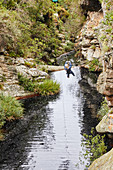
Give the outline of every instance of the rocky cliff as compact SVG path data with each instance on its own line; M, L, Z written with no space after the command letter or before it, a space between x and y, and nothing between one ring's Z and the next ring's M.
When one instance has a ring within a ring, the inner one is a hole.
M88 0L84 0L80 2L80 3L84 9L87 13L87 18L85 23L78 37L77 47L75 44L75 49L79 48L81 56L83 57L85 62L84 61L85 68L86 66L92 71L101 71L101 73L98 79L97 84L97 89L101 94L105 95L110 110L107 116L108 116L108 120L111 120L111 114L113 114L113 109L112 111L113 105L113 29L112 31L113 23L113 3L111 0L107 1L103 0L101 4L101 6L99 2L93 0L89 2ZM108 129L109 125L109 122L113 122L112 121L108 121L106 125L108 130L108 132L113 132L113 128ZM101 130L100 131L101 127L97 128L97 131L106 132L106 130L102 131ZM91 8L91 4L92 4L94 8ZM104 129L103 126L102 129ZM110 117L109 115L110 112Z
M36 58L39 61L40 58L45 60L52 61L46 57L50 54L55 55L54 59L58 55L58 51L63 51L62 47L65 45L66 37L65 35L59 34L59 30L61 30L61 23L64 22L65 23L68 16L68 12L63 11L61 7L54 6L52 10L50 10L53 4L48 0L47 0L48 4L47 7L44 0L43 3L44 3L41 7L41 1L33 1L32 5L30 0L28 1L22 2L19 4L14 1L9 1L14 3L13 5L5 3L0 10L1 17L0 20L0 81L0 91L13 96L20 96L24 94L29 94L29 92L25 92L23 88L18 85L18 72L26 76L30 79L35 79L39 80L49 76L48 74L40 70L39 65L36 65ZM105 95L108 102L110 108L110 112L103 118L103 122L97 126L97 131L102 133L108 132L113 133L113 121L112 123L113 115L113 50L113 4L112 0L79 0L79 3L84 11L83 13L86 17L86 20L79 35L78 35L76 43L75 42L76 57L82 57L84 66L88 67L92 71L101 71L100 75L97 82L97 89L100 93ZM71 4L70 13L71 13L73 7L73 3L78 5L75 1ZM71 31L73 33L73 24L77 20L72 20L72 24ZM69 7L68 2L63 5L69 8ZM64 25L69 27L70 23ZM76 14L76 18L81 16ZM55 22L51 23L53 19ZM57 20L59 16L60 20ZM79 27L74 27L76 29ZM57 54L55 53L57 49ZM53 11L53 15L51 12ZM51 58L54 56L50 56Z
M102 121L97 125L96 130L99 132L112 134L113 132L113 28L113 1L111 0L105 1L107 0L102 0L100 5L99 1L90 0L81 0L80 3L86 14L87 19L78 37L78 41L76 42L75 49L79 49L79 53L78 57L81 56L84 58L85 62L85 68L87 64L87 67L92 71L96 71L100 70L102 72L101 73L98 78L97 83L97 89L100 93L104 95L108 103L109 109L109 113L103 117ZM107 154L103 155L103 157L98 159L91 165L89 169L106 169L107 166L109 168L107 169L112 169L112 161L105 161L106 160L111 160L112 158L113 150L112 150Z

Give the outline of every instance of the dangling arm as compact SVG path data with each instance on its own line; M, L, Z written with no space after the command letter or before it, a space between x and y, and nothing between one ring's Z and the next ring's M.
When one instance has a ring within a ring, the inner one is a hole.
M67 60L64 65L64 68L66 70L68 70L65 66L67 64Z
M72 65L70 61L69 64L69 69L71 69Z

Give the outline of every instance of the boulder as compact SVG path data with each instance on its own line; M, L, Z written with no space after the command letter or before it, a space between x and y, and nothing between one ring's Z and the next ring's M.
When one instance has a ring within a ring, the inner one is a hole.
M87 52L87 59L90 61L94 60L93 59L94 50L90 48L89 48Z
M101 53L99 46L98 48L97 46L94 52L93 57L94 58L99 58Z
M110 150L110 151L103 155L99 158L94 161L91 165L88 170L112 170L113 168L113 149Z
M96 127L97 132L102 133L108 133L113 134L113 108L111 108L108 113L109 114L105 115Z

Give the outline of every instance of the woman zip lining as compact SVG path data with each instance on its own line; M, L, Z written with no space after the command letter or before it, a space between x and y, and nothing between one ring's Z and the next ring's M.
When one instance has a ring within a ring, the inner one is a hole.
M66 61L64 65L64 69L66 70L67 78L69 78L69 76L71 73L74 77L75 75L71 69L72 65L70 61Z

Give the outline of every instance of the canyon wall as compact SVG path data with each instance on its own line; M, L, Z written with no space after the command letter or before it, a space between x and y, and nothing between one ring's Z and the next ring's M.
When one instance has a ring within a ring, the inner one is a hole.
M92 71L99 71L101 72L97 81L97 89L100 93L104 95L108 103L110 110L107 116L106 123L104 121L104 125L103 127L103 123L98 125L97 130L99 132L108 132L113 133L113 128L111 119L113 118L113 29L112 31L113 23L113 3L111 0L107 1L103 0L101 7L99 1L97 1L91 0L93 1L86 0L82 0L80 3L85 12L87 11L87 18L81 31L78 37L78 39L77 46L75 44L75 48L79 48L81 55L84 59L84 63L85 67L89 67ZM92 4L93 8L91 6Z
M104 95L108 104L109 108L109 112L103 118L97 126L96 128L97 132L104 133L108 133L110 137L112 136L113 132L113 28L113 4L112 0L108 0L108 1L105 0L101 1L101 6L99 2L100 1L90 0L92 1L86 0L81 0L80 3L82 7L87 18L85 23L78 37L78 41L76 46L75 44L75 49L79 48L79 53L85 61L85 67L88 63L88 68L89 66L90 68L89 63L92 63L93 66L94 61L98 61L97 65L94 69L94 71L100 71L100 74L97 81L97 89L100 93ZM113 149L112 150L96 160L95 160L89 168L89 170L98 169L112 169ZM97 68L99 67L100 69Z

